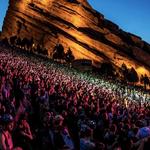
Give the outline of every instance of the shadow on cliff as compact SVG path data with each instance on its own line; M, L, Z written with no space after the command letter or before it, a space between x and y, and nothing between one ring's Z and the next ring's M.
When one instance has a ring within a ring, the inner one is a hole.
M132 57L131 51L121 45L117 45L114 43L110 41L105 38L105 34L102 33L92 29L93 28L89 28L82 27L78 28L78 30L79 31L85 34L89 37L99 42L101 42L105 44L114 48L115 49L120 50L124 52L131 57Z
M123 56L124 55L126 57L130 57L128 58L134 59L139 62L141 62L134 56L132 46L133 46L133 42L128 34L126 34L122 31L120 29L120 33L119 32L116 34L120 34L120 35L121 39L127 43L128 43L127 47L126 45L119 45L118 43L118 45L112 42L105 38L105 34L102 33L95 30L91 28L84 27L80 27L79 29L78 27L78 31L79 31L86 35L92 39L97 40L95 41L101 42L117 50L117 53ZM141 64L142 62L145 66L150 67L147 63L142 61ZM146 45L145 47L146 43L144 46L144 49L146 49ZM148 50L147 51L148 53Z

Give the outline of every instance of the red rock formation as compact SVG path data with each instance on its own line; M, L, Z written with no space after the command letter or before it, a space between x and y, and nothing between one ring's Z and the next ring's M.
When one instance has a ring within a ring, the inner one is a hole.
M104 18L104 16L96 11L88 4L87 0L76 0L72 3L67 0L9 0L9 7L5 19L2 31L2 37L9 37L13 35L17 35L21 37L21 38L25 37L29 38L33 37L36 43L40 43L42 46L46 47L49 51L50 57L54 47L58 42L63 44L66 50L70 47L74 54L76 58L80 58L91 59L94 65L98 66L99 62L106 61L110 62L119 67L122 63L126 63L128 67L132 66L140 72L139 68L143 67L144 73L149 73L150 61L150 45L137 36L126 32L120 29L117 25L110 21Z

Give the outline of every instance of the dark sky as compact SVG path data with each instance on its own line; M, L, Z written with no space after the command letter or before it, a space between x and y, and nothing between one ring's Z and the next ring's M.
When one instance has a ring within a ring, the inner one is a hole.
M94 8L103 14L104 14L105 18L106 18L112 21L117 24L124 30L128 32L130 32L144 38L142 39L150 43L150 0L88 0L89 2L93 7ZM8 0L0 0L0 31L2 28L2 26L4 18L8 5Z

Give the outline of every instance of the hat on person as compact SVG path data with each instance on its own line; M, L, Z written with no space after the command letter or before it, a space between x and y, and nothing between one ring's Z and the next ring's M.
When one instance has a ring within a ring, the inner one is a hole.
M4 123L9 123L13 121L14 120L12 116L13 115L8 114L4 114L1 118L1 122Z
M150 128L148 127L142 127L144 128L140 128L137 134L137 137L141 139L142 138L144 138L150 136Z

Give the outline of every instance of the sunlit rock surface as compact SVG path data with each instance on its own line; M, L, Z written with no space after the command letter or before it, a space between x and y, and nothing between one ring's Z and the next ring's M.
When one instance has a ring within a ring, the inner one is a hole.
M96 11L88 4L87 0L76 0L73 2L68 2L71 0L9 0L9 7L5 19L2 31L2 37L9 37L14 35L18 35L22 38L25 37L29 38L33 37L36 44L38 43L49 50L49 57L51 57L53 49L57 43L61 43L65 47L65 51L70 47L74 54L76 58L80 58L91 59L94 65L99 66L99 63L105 61L110 62L119 67L123 62L129 67L133 66L139 73L145 73L149 74L150 60L150 45L137 36L126 32L119 28L119 26L108 20L104 18L104 16Z

